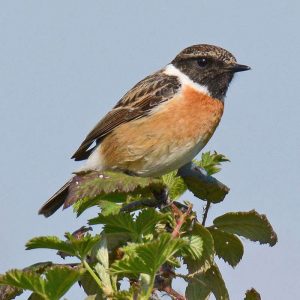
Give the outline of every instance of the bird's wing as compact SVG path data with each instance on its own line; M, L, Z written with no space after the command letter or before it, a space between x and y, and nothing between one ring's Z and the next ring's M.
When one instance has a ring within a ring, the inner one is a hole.
M101 120L98 123L87 136L75 153L71 157L77 161L87 159L96 146L91 148L91 146L95 141L98 146L102 139L120 125L129 121L146 116L151 110L174 96L181 86L179 80L174 76L165 75L161 70L147 77L134 86L129 92L125 94L112 110Z

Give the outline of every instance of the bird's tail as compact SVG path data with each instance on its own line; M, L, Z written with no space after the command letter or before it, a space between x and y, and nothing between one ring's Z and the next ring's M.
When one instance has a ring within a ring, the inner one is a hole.
M68 195L69 186L70 186L72 179L71 179L63 186L42 206L38 212L40 214L46 216L44 217L48 217L50 216L60 208L64 203Z

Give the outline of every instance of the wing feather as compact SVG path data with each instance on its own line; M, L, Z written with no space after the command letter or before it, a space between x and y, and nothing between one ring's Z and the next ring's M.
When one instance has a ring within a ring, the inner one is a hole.
M143 117L150 113L153 108L173 97L173 96L180 88L180 83L176 76L169 76L160 71L147 77L134 86L129 92L125 94L112 110L101 120L96 125L84 140L72 157L75 161L87 159L97 145L110 133L117 127L124 123L128 122L135 119ZM96 146L90 147L96 141Z

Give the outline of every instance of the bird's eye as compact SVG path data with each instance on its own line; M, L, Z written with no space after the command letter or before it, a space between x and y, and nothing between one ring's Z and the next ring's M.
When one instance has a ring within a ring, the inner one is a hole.
M205 68L208 64L208 59L203 57L198 59L197 60L198 65L202 68Z

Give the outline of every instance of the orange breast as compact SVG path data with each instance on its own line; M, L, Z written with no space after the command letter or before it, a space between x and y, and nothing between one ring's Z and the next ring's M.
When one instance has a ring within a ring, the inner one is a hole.
M165 163L171 165L176 165L173 160L185 159L184 155L191 155L195 156L208 141L214 132L220 120L223 113L223 103L190 87L184 87L181 93L172 99L160 105L149 115L140 119L123 124L117 128L109 135L104 139L100 147L101 155L107 168L116 167L122 169L128 169L135 172L144 168L150 168L152 165ZM196 146L200 149L193 150Z

